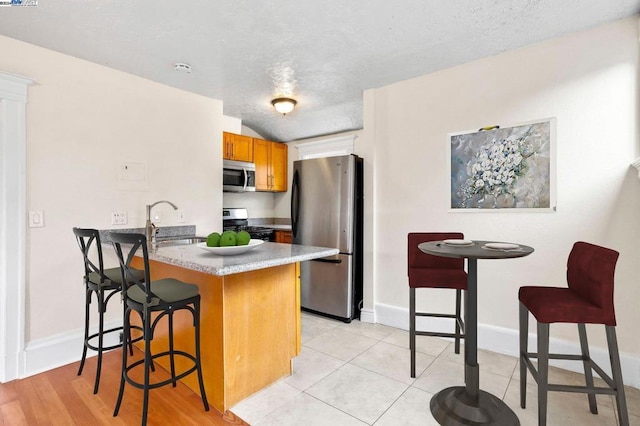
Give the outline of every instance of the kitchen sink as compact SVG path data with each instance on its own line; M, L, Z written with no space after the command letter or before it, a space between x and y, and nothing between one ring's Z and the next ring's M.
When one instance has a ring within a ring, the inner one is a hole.
M157 239L157 246L161 247L164 246L169 246L184 245L200 243L206 241L206 237L188 236L180 236L176 237L162 237Z

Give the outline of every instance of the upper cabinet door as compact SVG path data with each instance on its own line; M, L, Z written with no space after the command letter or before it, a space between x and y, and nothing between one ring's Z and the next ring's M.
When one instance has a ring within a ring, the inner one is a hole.
M254 160L256 167L256 191L279 192L287 192L288 148L286 144L254 138Z
M287 192L288 176L288 146L283 143L272 143L271 148L272 182L272 191L281 192Z
M254 160L256 168L255 175L256 179L255 183L256 191L270 191L270 146L271 142L264 140L255 138L253 139L254 147Z
M254 162L253 143L253 138L246 136L225 132L223 132L223 158L231 160L239 161Z

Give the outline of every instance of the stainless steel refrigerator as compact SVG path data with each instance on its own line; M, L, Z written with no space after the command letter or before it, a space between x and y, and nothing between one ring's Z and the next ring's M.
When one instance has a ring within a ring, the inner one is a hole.
M301 262L301 304L303 309L347 322L359 317L362 300L363 264L363 160L355 155L341 156L294 161L293 169L291 211L293 243L307 245L338 248L340 252L337 256Z

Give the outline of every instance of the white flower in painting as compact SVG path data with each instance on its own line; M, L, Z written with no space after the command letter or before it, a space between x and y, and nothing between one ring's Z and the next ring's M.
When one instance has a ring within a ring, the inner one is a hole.
M475 195L491 195L496 196L513 192L513 186L519 177L525 174L528 145L527 147L526 141L529 131L514 139L510 138L498 140L494 139L485 143L478 151L473 158L467 165L467 171L468 177L461 189L466 199L470 198Z

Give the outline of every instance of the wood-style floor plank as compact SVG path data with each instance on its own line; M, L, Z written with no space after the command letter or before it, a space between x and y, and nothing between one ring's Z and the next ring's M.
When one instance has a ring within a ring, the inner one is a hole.
M5 403L0 406L0 419L2 419L2 425L27 425L27 421L21 405L19 401L16 400Z
M123 401L118 417L113 417L113 411L117 397L120 381L121 354L120 349L104 354L101 381L98 394L93 395L93 385L95 376L96 358L87 359L82 376L77 376L78 363L74 363L27 378L6 383L0 385L0 425L133 425L141 423L143 391L126 384ZM192 425L249 425L231 412L221 413L211 407L209 412L205 411L200 397L179 382L176 388L169 385L150 391L148 419L148 425L165 425L169 424ZM156 373L152 373L152 380L158 381L168 377L168 373L158 367ZM135 350L134 358L140 359L141 351Z

